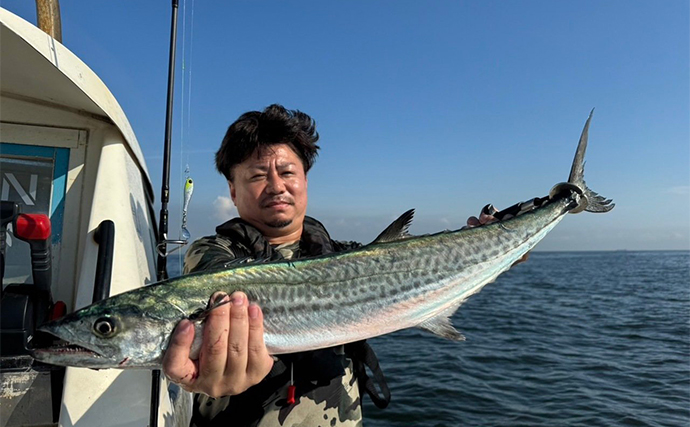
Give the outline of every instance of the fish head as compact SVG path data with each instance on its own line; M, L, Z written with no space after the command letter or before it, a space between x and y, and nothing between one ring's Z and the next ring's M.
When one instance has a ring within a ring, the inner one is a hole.
M152 312L142 310L139 306L132 304L121 304L115 296L74 312L64 317L41 326L36 335L36 343L33 349L33 357L39 361L57 365L96 368L158 367L177 319L166 318ZM55 338L60 339L55 344Z

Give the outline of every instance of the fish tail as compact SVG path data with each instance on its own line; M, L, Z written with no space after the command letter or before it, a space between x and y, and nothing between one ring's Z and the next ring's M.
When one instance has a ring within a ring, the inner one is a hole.
M603 213L612 210L615 205L612 200L602 196L588 188L584 179L585 154L588 140L588 132L590 123L594 110L592 109L585 124L580 138L567 183L557 184L550 192L551 197L557 194L565 188L572 188L574 185L581 196L578 205L569 212L576 213L583 211L598 213Z

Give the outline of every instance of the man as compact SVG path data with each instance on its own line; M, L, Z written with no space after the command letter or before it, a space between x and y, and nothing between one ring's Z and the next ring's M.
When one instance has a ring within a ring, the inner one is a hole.
M260 307L251 304L242 292L230 295L215 293L210 299L233 302L212 310L205 324L202 346L198 361L188 358L195 330L189 321L184 320L177 326L164 360L164 370L167 376L187 390L196 392L192 426L230 425L235 426L361 426L360 388L367 391L376 405L385 408L390 397L385 382L378 384L384 397L378 395L363 366L363 361L376 370L377 362L368 345L363 342L327 349L271 358L263 342L263 319ZM273 104L262 112L254 111L246 113L230 126L216 155L216 167L228 180L231 196L240 216L217 227L215 236L204 237L191 245L185 257L184 273L226 268L239 262L286 259L320 255L360 247L358 243L333 241L321 223L305 215L307 206L307 173L313 164L318 150L315 123L308 115ZM492 210L468 219L468 227L493 221ZM294 403L288 399L294 385Z
M263 339L263 320L260 307L250 303L242 292L231 295L215 294L213 300L224 299L232 302L211 311L205 325L202 348L198 362L188 356L195 333L189 321L182 321L177 327L165 356L164 369L167 376L187 390L200 393L195 399L192 426L223 425L261 426L326 425L361 426L361 403L352 360L345 356L343 345L335 348L273 358L268 354ZM227 177L231 196L240 216L217 227L215 236L204 237L191 245L185 257L184 273L226 268L235 262L262 259L287 259L318 255L359 247L357 243L332 241L321 223L305 216L307 205L307 173L316 158L318 134L313 120L303 112L287 110L279 105L271 105L262 112L254 111L246 113L230 126L216 155L216 168ZM294 384L295 403L288 402L288 389Z

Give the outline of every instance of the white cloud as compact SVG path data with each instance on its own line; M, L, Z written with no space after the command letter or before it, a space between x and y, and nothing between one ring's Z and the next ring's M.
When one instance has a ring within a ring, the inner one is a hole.
M690 193L690 186L674 186L676 187L667 188L666 193L678 195L689 195Z
M229 197L225 196L218 196L213 203L213 218L222 221L226 221L238 215L237 210L232 201Z

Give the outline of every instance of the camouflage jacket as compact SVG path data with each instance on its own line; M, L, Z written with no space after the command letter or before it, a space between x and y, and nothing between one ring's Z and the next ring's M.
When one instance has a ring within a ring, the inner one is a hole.
M296 426L361 426L362 422L360 395L352 360L345 356L343 346L326 349L279 356L270 373L263 381L239 395L214 399L202 394L195 396L191 427L219 426L255 426L259 427ZM301 241L273 248L254 227L237 217L217 227L217 234L199 239L191 245L185 256L184 273L212 270L226 268L240 258L280 260L313 256L355 248L362 245L355 242L338 242L332 240L321 223L306 216ZM290 383L291 367L293 371L296 403L287 405L287 389Z

